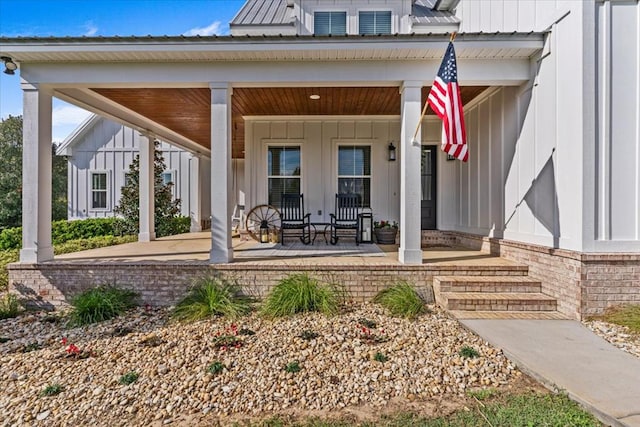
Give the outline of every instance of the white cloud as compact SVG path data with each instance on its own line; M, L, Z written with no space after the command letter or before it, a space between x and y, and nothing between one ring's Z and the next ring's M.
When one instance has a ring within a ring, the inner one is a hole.
M53 126L68 125L78 125L90 115L91 113L81 108L70 105L62 105L54 108L52 114Z
M200 28L193 28L182 34L185 36L194 36L198 35L203 36L207 36L216 35L221 33L221 26L223 24L219 21L215 21L210 25L206 27Z
M95 35L98 31L98 27L94 25L92 21L88 21L84 26L85 30L84 36L90 37Z

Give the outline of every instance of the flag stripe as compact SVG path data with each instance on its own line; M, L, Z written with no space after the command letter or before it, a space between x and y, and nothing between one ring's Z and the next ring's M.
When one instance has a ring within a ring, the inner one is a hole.
M443 124L442 133L442 149L447 153L465 162L468 160L468 151L464 118L463 107L459 87L457 81L457 67L454 48L452 42L450 42L429 94L427 101L437 116L441 119Z

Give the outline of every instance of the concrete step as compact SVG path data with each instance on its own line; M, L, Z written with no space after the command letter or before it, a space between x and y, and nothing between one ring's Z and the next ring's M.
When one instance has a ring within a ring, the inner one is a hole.
M477 292L437 292L436 301L444 308L448 310L492 311L556 311L557 307L557 303L555 299L541 293L492 292L485 293Z
M541 292L541 281L524 276L437 276L433 278L434 292L437 288L439 292L478 292L497 293L510 292L526 293L528 292L537 293Z
M543 320L566 320L568 317L556 311L484 311L450 310L449 313L457 319L520 319Z

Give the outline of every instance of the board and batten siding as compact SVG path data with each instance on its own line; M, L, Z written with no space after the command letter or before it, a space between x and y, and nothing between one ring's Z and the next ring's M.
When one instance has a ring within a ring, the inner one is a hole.
M138 155L139 139L139 132L101 117L73 145L72 154L69 158L68 179L68 219L80 219L92 217L114 217L113 208L118 204L121 194L120 188L125 184L125 174L134 158ZM192 206L197 200L193 192L196 187L192 185L194 162L194 156L190 153L175 147L165 142L161 142L160 149L163 155L167 172L171 171L175 176L174 197L181 200L181 215L191 216L196 206ZM105 172L107 176L107 209L91 209L91 176L92 172ZM200 159L200 178L203 188L210 189L209 178L210 161ZM210 195L209 199L201 200L203 217L208 218L210 214ZM211 192L201 191L206 194Z
M462 0L455 12L462 21L460 32L550 31L541 58L531 58L532 80L521 87L516 97L518 133L515 143L513 168L505 171L505 238L567 249L589 252L623 252L640 250L640 7L637 0L564 1L559 0ZM460 80L464 85L464 70L460 69Z
M275 119L271 120L249 118L246 120L245 161L249 166L245 168L245 184L247 188L246 200L247 210L257 205L266 204L268 200L267 187L267 146L293 143L301 145L301 190L305 197L305 209L310 212L312 222L326 222L330 220L329 214L334 211L335 197L337 189L337 144L366 144L371 146L371 206L375 220L399 220L399 168L401 152L397 149L398 160L393 162L388 160L388 145L392 140L399 148L400 124L399 119L362 119L334 118Z

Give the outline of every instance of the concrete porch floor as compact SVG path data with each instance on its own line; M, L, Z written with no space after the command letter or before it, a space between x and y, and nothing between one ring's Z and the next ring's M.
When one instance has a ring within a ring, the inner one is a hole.
M302 251L287 250L279 245L268 251L263 250L263 245L253 240L244 240L233 238L234 258L233 264L306 265L374 265L399 266L403 265L398 260L397 245L374 245L380 249L368 248L357 254L355 245L348 246L355 251L340 251L341 246L326 245L324 241L316 241L314 245L308 245L309 256ZM137 242L61 255L57 255L53 261L67 263L112 262L187 262L207 265L211 245L209 231L171 236L144 243ZM423 249L423 265L442 266L517 266L517 264L498 256L467 248L438 246ZM373 244L362 244L362 248Z

